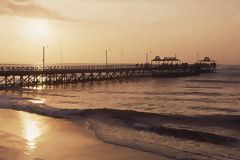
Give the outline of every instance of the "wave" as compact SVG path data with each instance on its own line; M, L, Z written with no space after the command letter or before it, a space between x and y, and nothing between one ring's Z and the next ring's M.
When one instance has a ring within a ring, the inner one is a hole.
M29 88L25 88L16 86L0 86L0 90L11 91L30 91L34 89Z
M88 119L89 118L93 118L95 119L101 117L121 120L124 123L133 125L134 128L138 128L137 125L134 126L133 124L142 124L153 127L153 128L149 130L156 131L164 130L164 128L159 126L160 123L165 123L170 122L174 124L181 124L196 125L200 124L202 126L213 126L217 127L234 129L240 131L240 125L239 127L240 119L240 115L224 115L220 114L212 115L186 116L188 115L185 115L163 114L144 112L135 111L131 110L125 110L109 109L105 108L101 109L69 109L55 108L44 105L36 105L32 105L20 106L17 105L3 106L0 107L2 109L10 109L32 113L47 116L58 118L77 118L79 117Z
M221 96L222 94L223 93L215 92L208 92L194 91L190 91L188 92L183 92L183 95L193 95L208 96Z
M218 83L233 84L239 84L240 82L239 80L224 80L212 79L204 80L206 79L203 79L199 80L187 80L184 82L190 82L205 83Z
M12 105L8 106L1 106L0 108L3 109L10 109L20 111L29 112L27 113L32 113L40 115L52 117L57 118L68 118L68 117L76 115L81 113L84 110L76 109L63 109L50 107L45 105L41 106L37 105L25 106Z
M96 109L70 109L54 108L49 106L43 105L37 105L31 104L33 105L20 105L0 106L1 109L11 109L15 110L28 112L46 116L62 118L73 116L91 117L95 115L110 115L115 118L121 119L127 121L133 121L138 118L150 118L149 120L178 122L185 123L183 122L196 123L202 123L211 121L211 123L213 123L217 126L218 126L218 122L220 126L231 123L232 124L236 124L240 123L240 115L224 115L220 114L212 115L206 115L190 116L184 115L166 114L162 114L146 112L142 112L130 110L121 110L104 108ZM208 109L226 110L228 111L228 109L216 108L210 108ZM230 111L236 112L235 111L235 110L229 110ZM199 110L200 107L195 108ZM240 125L239 128L240 130Z
M201 110L209 110L216 111L231 112L236 112L236 113L240 111L236 109L226 108L219 108L215 107L201 106L193 106L189 108L192 108L190 109Z
M156 127L144 125L145 124L136 123L133 127L138 130L143 131L148 131L156 133L160 135L164 135L171 136L175 138L179 138L189 140L201 142L206 142L219 145L230 146L237 146L235 145L239 143L239 141L238 139L226 136L214 134L215 133L209 133L201 131L196 131L184 129L175 128L171 128L162 126Z
M192 89L221 89L224 87L220 87L218 86L219 87L210 86L186 86L183 88Z

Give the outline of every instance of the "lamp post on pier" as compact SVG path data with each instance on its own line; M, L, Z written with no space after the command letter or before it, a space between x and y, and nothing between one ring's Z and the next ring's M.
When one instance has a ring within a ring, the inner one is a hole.
M105 50L106 61L106 65L108 65L108 51L111 51L111 49L107 49L109 50Z
M149 54L150 53L146 52L146 64L148 64L148 58Z
M48 48L48 46L43 46L43 71L45 68L45 48Z

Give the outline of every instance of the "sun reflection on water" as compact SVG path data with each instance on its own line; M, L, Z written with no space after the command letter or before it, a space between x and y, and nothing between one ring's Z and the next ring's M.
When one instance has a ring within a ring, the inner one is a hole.
M25 150L26 148L26 154L30 154L37 146L37 139L41 136L43 132L43 128L41 128L41 124L42 122L37 119L37 118L32 115L29 115L25 113L21 112L19 113L23 124L23 128L22 132L23 136L26 141L26 145Z
M44 104L46 101L46 99L33 99L31 100L28 101L34 104Z
M40 86L35 86L31 88L31 89L39 91L44 90L46 87L46 85L38 85Z

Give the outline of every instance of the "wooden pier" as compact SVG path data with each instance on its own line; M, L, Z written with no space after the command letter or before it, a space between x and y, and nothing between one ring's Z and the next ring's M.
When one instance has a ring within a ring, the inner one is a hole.
M166 61L162 63L157 63L164 60L159 59L156 57L151 64L144 64L122 65L86 65L64 66L46 66L45 68L31 67L16 67L18 66L10 67L0 67L0 87L7 87L16 86L21 87L26 86L49 85L61 84L86 82L99 81L119 79L126 79L136 77L174 77L191 76L198 75L202 73L210 73L216 71L216 63L204 61L193 64L181 63L172 63L177 60L171 59L172 60L171 64L169 60L165 59Z

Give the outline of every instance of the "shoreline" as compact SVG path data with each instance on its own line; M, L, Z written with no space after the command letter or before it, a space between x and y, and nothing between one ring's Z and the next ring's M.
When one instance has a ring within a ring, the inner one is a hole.
M5 160L9 159L13 160L28 159L36 159L40 160L51 159L59 159L57 160L66 159L87 159L91 160L100 159L108 160L117 159L128 159L151 160L159 159L164 160L167 158L161 156L124 147L103 142L95 137L91 132L91 130L87 129L85 124L81 122L75 123L67 120L48 117L28 113L24 112L4 109L0 109L0 126L1 124L0 133L0 159Z

